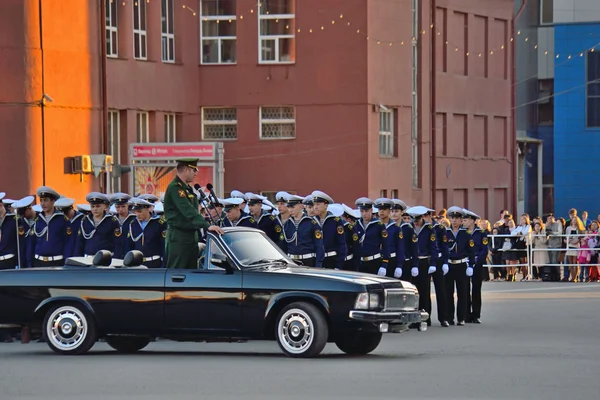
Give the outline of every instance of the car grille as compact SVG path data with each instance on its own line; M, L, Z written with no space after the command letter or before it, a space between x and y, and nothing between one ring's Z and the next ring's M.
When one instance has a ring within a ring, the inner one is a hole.
M414 291L408 290L385 290L385 311L394 311L413 310L418 309L419 297Z

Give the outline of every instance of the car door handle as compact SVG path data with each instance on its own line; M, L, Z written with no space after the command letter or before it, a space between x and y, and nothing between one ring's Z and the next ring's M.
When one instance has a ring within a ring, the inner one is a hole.
M184 282L186 278L186 275L172 275L171 278L172 282Z

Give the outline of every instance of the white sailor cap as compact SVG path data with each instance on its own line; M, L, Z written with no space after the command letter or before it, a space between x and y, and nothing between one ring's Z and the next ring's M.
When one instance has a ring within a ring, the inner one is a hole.
M90 212L91 210L91 208L89 204L77 204L76 207L77 211L82 212Z
M163 202L156 202L154 205L154 212L157 214L164 214L164 206Z
M373 206L373 200L369 199L371 198L364 197L360 197L362 198L358 198L355 202L355 205L359 207L359 209L371 209Z
M0 200L2 200L6 195L6 193L4 192L0 192Z
M346 214L349 216L357 219L360 218L360 211L356 210L355 210L351 208L345 204L341 204L344 214Z
M142 194L136 197L139 199L142 199L147 201L153 204L160 200L159 199L156 195L152 194Z
M392 199L392 201L394 204L392 208L392 209L397 210L406 210L408 207L404 201L397 199Z
M288 194L286 201L286 204L288 207L297 205L298 204L302 204L304 200L304 197L296 195L292 195Z
M311 195L309 195L304 197L302 203L305 205L311 205L311 207L314 203L313 196Z
M106 195L99 192L90 192L86 197L86 201L91 204L109 204L110 202L107 196Z
M130 203L132 204L132 208L135 209L149 208L154 205L153 203L145 199L139 197L135 197L130 199Z
M115 204L112 204L109 209L109 212L116 215L117 213L116 207Z
M231 198L225 199L221 201L221 203L224 207L225 211L229 210L230 209L235 206L240 206L243 202L244 204L244 199L240 198L235 198Z
M284 191L280 191L279 193L278 191L275 197L276 202L287 202L290 195L289 193Z
M62 197L55 201L55 207L61 209L66 209L72 207L75 201L76 200L64 197Z
M387 198L379 198L374 201L374 206L375 206L379 209L390 209L394 206L394 202L391 199Z
M262 202L263 204L263 210L265 205L266 206L270 209L276 209L276 206L271 202L268 199L264 198Z
M237 190L233 190L230 195L230 198L240 198L244 200L245 200L245 196L242 192Z
M327 211L331 212L335 217L341 217L344 213L344 209L341 204L337 204L333 203L335 204L328 204Z
M422 206L415 206L407 209L406 212L409 215L413 217L420 217L430 212L430 209L426 207Z
M3 198L2 200L2 204L6 206L9 206L16 202L16 200L11 199L7 198Z
M248 193L245 198L247 201L248 205L252 205L256 204L263 203L266 198L257 194L252 193Z
M55 200L56 200L61 197L60 196L55 190L49 187L45 186L42 186L37 189L36 193L39 198L51 198Z
M329 204L333 204L334 202L332 198L328 195L325 193L321 191L316 190L312 192L313 200L315 202L325 202Z
M454 217L463 218L465 214L463 208L455 206L451 206L453 207L448 208L447 212L447 216L450 217Z
M12 207L15 209L19 209L26 208L30 206L31 206L35 199L35 197L33 196L28 196L12 203Z
M37 213L41 213L43 210L40 204L36 204L32 206L33 211L35 211Z
M481 217L473 212L469 210L463 208L464 218L476 220L481 219Z
M246 192L244 195L244 199L247 200L250 198L248 197L256 194L252 192L251 192Z
M116 193L111 196L110 197L110 201L112 204L116 204L123 205L128 203L131 198L130 194L120 192Z

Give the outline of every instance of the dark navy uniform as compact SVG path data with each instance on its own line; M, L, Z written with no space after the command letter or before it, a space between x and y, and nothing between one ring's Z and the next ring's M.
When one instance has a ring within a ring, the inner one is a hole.
M77 212L68 222L66 230L67 236L67 242L65 250L65 257L67 258L72 256L75 254L77 242L77 234L78 234L82 219L84 218L84 213Z
M454 299L454 290L456 285L457 298L456 317L457 315L458 325L464 325L467 315L468 291L468 283L466 274L467 264L473 265L474 261L474 244L469 233L462 227L455 231L451 228L447 228L446 233L446 240L448 251L448 257L449 271L445 277L447 304L448 308L447 317L452 326L454 323L454 316L455 312ZM448 211L448 215L452 217L452 207Z
M468 296L468 302L467 307L468 313L467 318L467 322L471 322L480 323L482 300L481 293L483 278L484 264L487 258L488 250L488 244L487 233L476 227L471 233L471 237L474 244L475 259L473 264L474 268L473 275L470 280L471 284L470 296ZM470 282L468 278L466 282Z
M358 270L359 251L360 247L359 238L359 233L356 222L350 223L345 221L344 226L346 246L348 251L344 261L344 265L343 270L356 271Z
M328 212L324 220L320 221L318 217L315 217L320 224L323 236L324 258L323 267L331 269L343 269L345 260L348 253L346 242L345 232L343 223L340 217L336 217L332 213Z
M144 256L143 264L149 268L165 268L164 262L165 242L167 229L167 225L164 218L157 216L152 216L149 220L142 222L136 218L132 220L127 228L127 236L125 242L124 254L132 250L137 250L142 252Z
M418 268L411 268L411 272L413 282L417 288L419 293L419 308L424 310L431 315L430 280L430 274L433 274L437 269L436 265L439 257L439 252L437 246L437 240L435 232L431 224L424 222L421 227L414 227L417 240ZM410 212L411 208L406 211Z
M96 224L91 214L82 219L78 232L76 243L76 255L94 256L99 250L107 250L113 253L113 258L123 258L122 250L121 229L118 219L110 214L105 214L103 218Z
M12 213L7 213L4 218L0 221L0 270L5 269L13 269L18 266L23 268L23 265L19 265L19 254L21 256L23 264L24 260L26 244L26 234L29 229L29 226L23 219Z
M357 227L359 234L359 259L360 257L359 271L368 273L377 274L380 267L387 271L389 260L389 248L388 233L383 223L376 218L365 224L361 218L358 222Z
M28 256L28 264L34 267L59 266L64 264L65 251L67 247L68 240L67 229L69 222L67 217L63 213L55 211L52 215L48 216L41 212L36 218L33 227L34 239L34 243Z
M249 215L242 211L241 210L241 215L239 219L237 221L233 221L233 222L226 218L223 223L223 227L237 227L235 226L243 227L258 228L258 226L256 220Z
M282 246L281 242L283 241L283 229L278 219L274 216L270 214L264 212L258 217L257 223L258 229L262 230L274 243L280 247Z
M436 298L438 321L445 327L449 326L446 315L448 307L447 302L445 279L445 275L444 270L449 268L447 264L448 256L448 250L446 234L446 228L442 225L436 223L433 227L437 240L438 258L436 266L436 271L431 275L434 285L436 296Z
M295 261L300 261L304 265L321 268L323 265L324 256L323 235L318 222L313 218L304 215L299 221L295 221L291 216L286 222L284 228L284 251Z

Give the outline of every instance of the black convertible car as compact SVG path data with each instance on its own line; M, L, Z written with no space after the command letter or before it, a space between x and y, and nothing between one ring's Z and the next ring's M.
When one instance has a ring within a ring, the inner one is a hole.
M224 235L209 235L198 269L149 269L142 265L143 258L140 252L129 252L123 260L112 259L110 253L101 251L93 257L68 258L63 267L10 270L0 271L0 327L17 329L24 326L40 331L49 347L59 354L81 354L87 352L100 337L119 352L134 352L142 349L156 336L178 341L234 342L249 340L275 340L286 355L294 357L312 357L318 355L328 342L334 342L340 350L349 354L368 354L377 348L384 332L405 332L412 323L426 329L427 312L418 310L418 295L415 287L408 282L354 272L309 268L294 263L261 231L250 228L226 228Z

